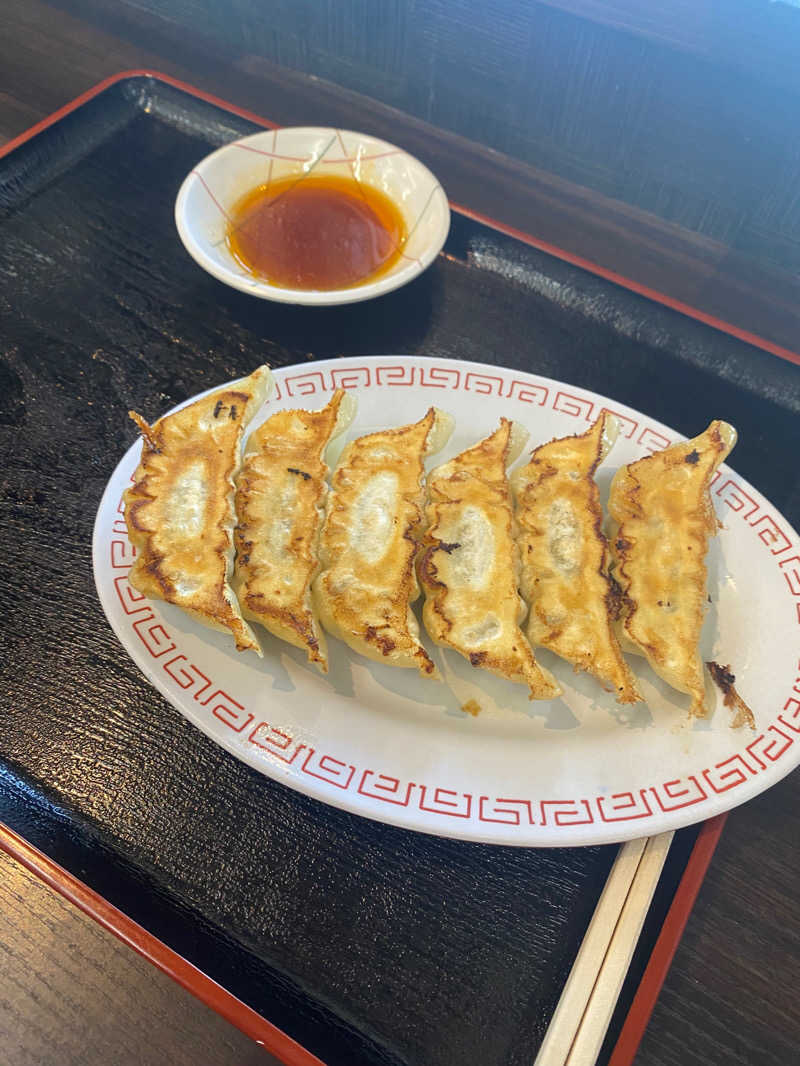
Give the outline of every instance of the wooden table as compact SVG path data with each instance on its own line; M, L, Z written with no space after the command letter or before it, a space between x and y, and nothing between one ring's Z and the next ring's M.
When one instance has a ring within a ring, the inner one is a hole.
M676 301L685 300L781 346L800 346L800 281L788 271L780 277L719 243L434 128L369 99L275 67L264 60L234 60L142 16L122 26L107 18L71 14L36 0L5 0L0 17L0 144L107 76L124 69L149 68L169 73L281 123L345 124L384 135L422 156L442 178L453 199L661 291ZM791 813L800 797L800 778L796 774L731 815L636 1060L640 1065L785 1064L795 1061L800 1040L800 919L795 902L800 866ZM272 1061L263 1051L104 932L8 858L0 857L0 1064L199 1062L240 1064Z

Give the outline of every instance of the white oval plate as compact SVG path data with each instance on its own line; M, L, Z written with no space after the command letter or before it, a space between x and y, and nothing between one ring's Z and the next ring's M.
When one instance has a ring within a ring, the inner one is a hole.
M290 304L325 305L352 303L383 295L411 281L433 262L446 240L450 223L449 205L445 193L435 176L415 157L388 142L353 131L313 127L290 127L257 133L224 146L203 159L185 178L174 205L176 225L185 248L200 266L222 282L257 297ZM232 210L244 194L257 186L294 175L299 182L312 172L354 179L360 184L378 189L393 201L403 215L408 233L399 260L378 277L338 290L301 290L278 287L247 272L229 251L226 236Z
M749 484L722 466L711 489L723 527L708 553L710 612L704 632L704 654L733 667L739 692L755 713L757 731L730 729L730 712L719 699L710 720L687 721L685 700L657 679L641 658L630 658L648 704L622 709L593 682L547 652L540 655L565 688L563 701L529 703L525 689L476 670L455 654L429 646L446 679L440 684L365 660L334 639L330 644L331 674L324 678L296 651L262 631L265 657L237 653L226 635L203 628L169 605L145 600L126 580L133 557L122 516L121 493L131 479L141 451L138 442L127 451L109 481L96 518L93 549L95 578L102 606L121 643L152 683L183 715L219 744L257 770L323 802L394 825L455 838L514 845L569 846L614 842L680 827L735 807L777 782L800 762L800 552L797 535L779 513ZM534 375L480 364L415 357L341 358L277 370L275 391L251 428L279 408L322 405L336 386L353 389L360 403L351 436L416 420L433 403L456 415L457 428L447 450L430 461L437 464L489 432L502 414L522 422L531 431L531 446L556 436L579 432L604 407L621 418L622 435L597 479L604 490L618 466L680 438L675 432L635 411L587 391ZM460 709L472 698L483 708L475 718ZM727 412L709 408L709 421Z

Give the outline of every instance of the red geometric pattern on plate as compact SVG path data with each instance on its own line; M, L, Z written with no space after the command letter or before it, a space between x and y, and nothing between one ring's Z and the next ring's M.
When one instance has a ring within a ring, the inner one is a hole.
M766 763L762 761L762 757L770 762L775 762L793 745L794 739L773 723L769 726L766 734L762 733L755 740L748 744L746 750L762 769L766 769ZM775 739L780 736L781 740ZM770 733L775 735L769 737Z
M155 616L149 607L148 613L143 617L132 622L132 627L152 658L157 659L162 657L172 651L176 650L176 645L165 629L162 623L156 620Z
M777 720L783 725L787 727L793 732L800 733L800 703L800 699L790 696L785 703L782 709L785 712L791 712L792 721L788 721L783 714L779 714ZM800 676L795 681L792 691L796 693L800 696Z
M693 774L685 779L677 779L663 783L660 787L650 787L651 791L662 811L673 811L707 800L707 794L698 780ZM686 782L691 782L692 787L686 787Z
M114 583L118 598L123 609L127 615L135 614L150 608L144 595L137 590L129 583L127 573L118 576L114 579Z
M189 662L186 656L181 654L163 664L164 669L184 691L193 691L193 699L202 706L209 707L214 715L235 731L240 732L253 720L254 716L250 714L243 723L238 724L245 707L220 688L214 688L211 680L194 664ZM186 662L188 666L179 665Z
M371 379L370 371L368 367L352 367L348 368L335 368L330 371L331 382L331 386L334 390L338 388L348 389L362 387L369 387Z
M377 774L371 770L364 770L357 791L358 793L383 802L406 807L408 806L414 784L410 783L405 786L405 793L403 794L399 779L383 774Z
M314 395L318 390L324 393L327 389L322 371L310 371L306 373L288 376L283 379L287 397Z
M764 528L758 532L758 537L770 550L773 555L778 555L790 548L791 543L772 517L766 514L750 523L755 530L763 524Z
M785 712L791 712L792 721L787 721L783 714L778 715L778 720L782 725L786 726L793 732L800 733L800 699L796 698L800 696L800 676L798 676L795 681L791 691L796 694L793 696L789 696L782 709ZM800 674L800 662L798 665L798 673Z
M224 697L227 702L217 702L212 709L212 714L226 726L236 733L242 733L254 720L255 716L245 711L244 707L221 690L217 690L213 695L220 698Z
M407 364L401 364L399 365L383 365L375 367L375 374L376 384L380 386L384 385L395 386L410 386L414 384L415 372L416 368Z
M494 394L498 396L502 395L503 378L501 377L468 371L465 376L464 386L463 387L465 391L471 391L487 395Z
M722 762L715 764L714 768L703 770L703 776L711 787L716 793L722 793L740 785L747 780L748 773L753 774L757 773L747 761L741 753L737 753Z
M724 482L716 491L716 495L734 511L740 514L742 518L747 519L758 511L759 506L741 487L736 481L729 477ZM741 513L749 506L745 514Z
M110 564L113 569L123 569L128 570L135 560L136 556L136 549L127 538L124 540L112 540L110 547Z
M613 794L609 797L602 796L597 798L596 802L601 818L605 822L627 821L652 816L652 809L646 797L646 789L641 789L639 798L635 796L633 792L626 792Z
M124 497L121 496L116 509L116 513L123 517L115 519L112 526L113 533L124 536L127 540L128 529L124 517L125 510ZM130 479L132 483L135 479L135 475L132 475ZM131 550L135 557L135 550L131 545Z
M448 388L459 389L461 378L461 372L457 369L444 366L423 366L419 368L420 374L419 384L423 387Z
M594 402L581 398L560 390L556 395L553 404L553 410L575 417L582 417L588 421L591 417L594 406Z
M634 434L639 426L638 422L607 407L603 407L594 417L598 417L604 412L614 416L617 420L620 426L620 435L628 439L632 439Z
M512 399L516 399L522 402L535 404L541 406L545 405L549 395L549 391L547 387L533 384L515 379L511 381L507 394L508 398Z
M636 441L652 453L661 450L670 445L671 441L668 437L649 427L645 427Z
M211 687L211 680L200 669L190 662L185 655L179 654L163 664L164 669L183 690L188 692L197 687L193 694L194 701L204 702L198 698ZM179 664L183 663L188 663L188 667Z
M800 556L796 555L780 561L778 566L783 570L783 575L793 596L800 596Z
M786 702L783 709L786 712L791 712L791 720L787 719L784 714L777 715L777 721L787 728L796 733L800 733L800 701L791 697Z
M250 742L272 754L285 763L292 764L299 753L307 746L302 743L295 742L292 736L265 722L261 722L253 730L248 738Z
M797 705L793 713L793 721L790 721L785 718L783 714L778 714L777 721L779 722L785 727L794 732L800 734L800 723L797 719L800 712L800 704L797 700L793 702Z
M548 813L552 815L551 824L558 826L580 825L594 823L594 817L589 802L584 799L579 801L566 799L566 800L540 800L541 825L548 825Z
M304 773L324 781L344 790L348 789L356 771L355 766L346 763L329 755L318 755L314 749L310 748L307 756L301 768Z
M531 825L535 824L533 809L533 801L522 799L499 798L495 799L482 795L479 799L479 808L478 817L480 821L486 822L507 824L519 826L524 822Z
M469 818L471 813L472 803L472 793L462 793L449 789L440 787L432 788L420 785L420 791L419 806L421 810L452 817ZM432 793L429 799L428 792Z

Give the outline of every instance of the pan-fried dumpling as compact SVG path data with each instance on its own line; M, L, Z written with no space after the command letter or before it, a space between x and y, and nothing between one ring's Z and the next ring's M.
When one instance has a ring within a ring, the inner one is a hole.
M522 561L521 592L530 607L526 630L530 644L548 648L580 669L590 673L622 703L633 703L641 699L634 677L623 657L613 628L618 609L617 591L608 574L609 560L608 543L601 529L603 519L594 472L618 438L618 423L604 411L586 433L554 440L535 449L528 464L514 472L512 478L520 530L519 544Z
M674 445L619 469L612 483L608 510L617 527L612 543L616 577L621 587L623 599L621 622L624 646L645 655L654 671L672 687L691 696L690 714L702 717L706 712L703 666L698 646L707 599L705 558L709 538L717 532L717 521L708 489L714 473L736 443L736 431L724 421L713 421L704 433L690 441Z
M330 441L344 431L353 419L356 403L351 394L339 389L325 407L318 411L286 410L277 412L250 435L241 472L237 477L236 509L239 522L235 533L236 555L233 585L245 617L257 621L276 636L307 652L308 659L327 673L327 644L312 603L311 586L318 569L318 545L327 493L325 451Z
M233 633L237 649L261 652L258 641L243 618L229 579L233 569L234 479L240 467L243 430L266 399L273 383L269 367L262 366L249 376L158 420L151 428L140 415L130 412L143 435L142 454L132 485L124 494L126 524L137 555L129 575L130 583L144 595L173 603L207 626Z
M514 519L506 467L518 456L528 436L526 430L504 418L493 434L428 474L427 529L418 565L419 577L426 594L422 620L435 643L455 649L470 662L508 680L528 685L531 699L553 699L562 692L554 678L539 665L519 625L527 611L518 591L519 557L514 538Z
M452 417L432 407L418 423L362 436L347 445L332 480L332 488L320 542L321 571L313 586L314 600L324 627L359 653L387 665L418 668L423 676L438 677L435 666L419 640L419 627L409 605L420 595L414 565L424 500L423 474L425 457L441 449L452 431Z

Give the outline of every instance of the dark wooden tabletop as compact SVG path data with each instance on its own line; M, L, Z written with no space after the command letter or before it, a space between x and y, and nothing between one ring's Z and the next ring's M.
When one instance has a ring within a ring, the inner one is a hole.
M277 1060L195 998L42 883L19 863L0 851L0 1062L15 1066L77 1063L128 1066L167 1061L173 1066L202 1063L211 1066L278 1066Z
M416 115L395 111L386 101L414 107L386 78L373 88L362 68L345 89L315 78L312 60L290 57L293 70L279 68L263 48L248 53L239 41L187 31L185 20L205 5L175 2L172 18L164 17L167 3L113 4L96 0L48 5L38 0L4 0L0 13L0 144L120 69L147 68L166 72L283 124L332 123L371 130L416 151L441 176L453 200L460 202L786 347L800 348L800 278L795 261L794 210L752 213L771 229L769 256L749 230L693 222L692 203L714 200L710 176L672 180L670 210L602 181L577 158L569 178L566 149L552 150L549 170L532 165L528 147L511 157L467 139L454 110L445 132ZM638 1066L786 1065L796 1060L800 1039L800 919L795 902L800 870L792 814L800 795L800 778L796 774L731 815L641 1047ZM0 1064L202 1062L239 1064L271 1061L267 1055L8 859L0 856ZM641 31L649 40L669 30L679 70L690 77L687 55L697 53L704 39L692 5L666 4L685 13ZM764 81L783 102L794 100L793 69L783 49ZM623 22L637 6L575 3L552 4L575 20L589 8L619 10ZM336 44L331 35L317 57L320 72L349 83L331 63ZM785 109L787 155L782 181L791 182L795 109ZM703 137L692 107L686 104L685 138ZM451 58L453 80L469 75ZM748 58L748 86L759 75ZM780 124L774 115L769 119L779 140ZM364 4L341 5L365 13ZM249 5L236 3L240 18Z

